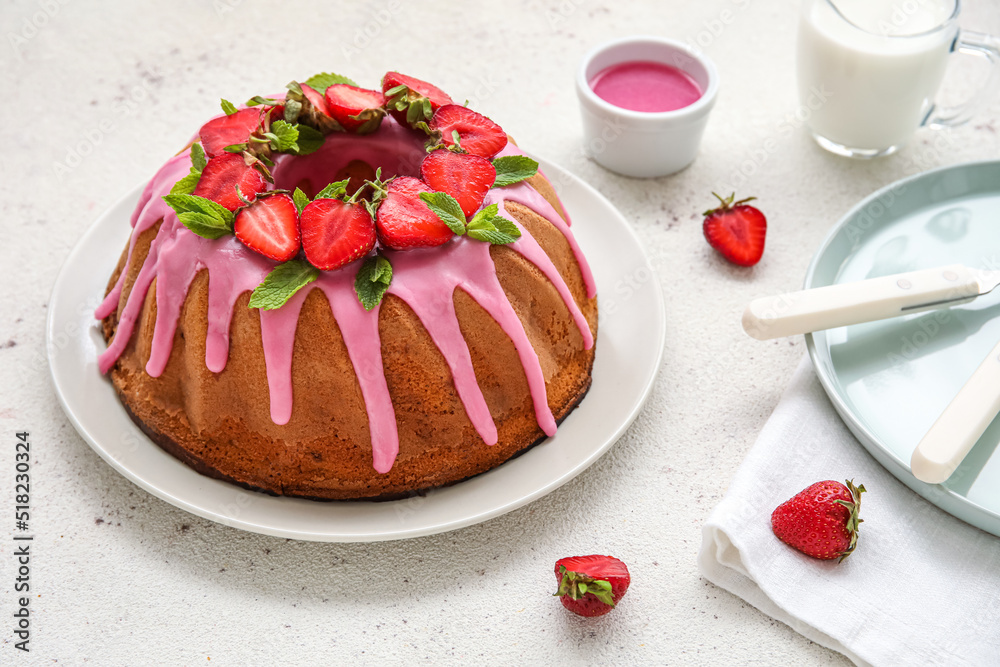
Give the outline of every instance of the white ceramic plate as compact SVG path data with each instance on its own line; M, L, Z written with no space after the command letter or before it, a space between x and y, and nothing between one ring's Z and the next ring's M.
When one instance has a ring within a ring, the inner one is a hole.
M267 496L198 474L155 445L133 423L121 405L110 382L98 372L96 355L105 345L92 315L130 232L128 221L142 188L138 188L102 215L74 248L58 276L50 302L47 327L48 354L56 392L72 424L95 451L125 477L161 499L201 517L246 530L288 538L337 542L377 541L422 536L468 526L503 514L550 493L585 470L614 444L638 414L653 385L661 360L665 337L665 312L660 287L638 240L621 214L598 192L558 166L542 161L542 167L574 217L572 228L593 269L598 289L600 320L592 387L580 406L560 425L557 435L520 456L478 477L413 498L386 502L355 501L323 502Z

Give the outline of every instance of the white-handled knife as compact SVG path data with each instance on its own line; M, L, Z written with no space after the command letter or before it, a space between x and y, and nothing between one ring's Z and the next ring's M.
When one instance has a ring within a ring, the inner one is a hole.
M906 314L948 307L965 303L991 291L1000 284L1000 271L975 270L960 264L891 275L862 281L828 286L757 299L750 303L744 312L742 321L745 331L755 339L766 340L894 317Z

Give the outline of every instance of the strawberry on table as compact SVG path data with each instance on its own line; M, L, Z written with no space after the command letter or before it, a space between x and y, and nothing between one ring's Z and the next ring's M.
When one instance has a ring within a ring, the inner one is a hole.
M757 198L751 197L734 202L735 193L726 198L713 193L720 200L720 207L704 212L703 232L708 243L722 254L728 261L741 266L752 266L760 260L764 250L767 225L765 216L757 208L745 204Z
M374 248L376 240L375 226L371 216L364 204L337 199L320 198L303 207L300 220L303 251L309 263L321 270L334 270L346 265L366 255Z
M493 157L506 146L508 139L506 132L498 125L488 118L461 105L449 104L441 107L435 112L429 124L430 129L435 132L439 132L442 140L448 147L456 144L455 136L457 132L459 146L466 152L488 159Z
M244 204L237 192L237 185L245 198L252 199L267 188L264 177L255 167L247 165L244 155L225 152L208 160L192 194L212 200L233 212Z
M383 101L383 96L381 92L344 84L335 84L327 87L324 96L327 109L326 113L339 122L346 131L365 134L373 132L378 128L385 113L382 107Z
M386 247L397 250L404 250L410 248L439 246L451 239L454 233L420 198L420 193L433 191L422 181L412 177L401 177L393 180L387 188L384 199L378 207L376 221L379 241Z
M448 150L434 150L424 158L420 167L421 179L434 190L447 193L456 199L467 217L471 217L479 208L496 179L496 170L489 160L475 155L458 153Z
M206 154L210 157L224 154L224 148L228 146L247 142L250 135L256 131L261 121L262 107L252 107L236 111L229 115L219 117L209 121L203 125L199 133Z
M237 238L245 245L260 254L280 262L291 260L298 254L300 243L297 209L292 198L288 194L281 193L261 197L240 210L234 218L234 231Z
M614 608L625 594L630 584L630 575L625 564L617 558L601 555L569 557L558 560L555 565L555 574L558 584L558 590L554 595L559 596L564 607L578 615L590 617L606 614Z
M858 517L862 493L866 491L863 485L854 486L852 479L844 484L831 480L826 480L811 485L775 509L771 516L772 529L775 535L785 543L808 556L825 560L838 559L843 562L856 548L858 527L863 520Z

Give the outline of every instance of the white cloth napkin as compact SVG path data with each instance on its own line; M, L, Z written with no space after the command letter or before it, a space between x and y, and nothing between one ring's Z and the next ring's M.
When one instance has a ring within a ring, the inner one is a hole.
M815 642L842 653L859 665L1000 665L1000 539L971 526L934 507L895 479L864 450L836 414L806 357L724 496L705 524L699 566L705 577ZM815 481L852 479L864 485L858 548L844 563L820 561L805 556L778 541L770 529L770 515L775 507Z

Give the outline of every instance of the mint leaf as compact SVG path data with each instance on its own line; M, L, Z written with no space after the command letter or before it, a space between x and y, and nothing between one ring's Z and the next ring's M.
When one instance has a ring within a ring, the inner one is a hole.
M192 172L182 178L176 182L170 191L170 195L179 194L192 194L200 179L200 172Z
M204 169L207 163L206 155L200 143L192 143L190 155L192 162L192 173L201 173Z
M163 196L163 200L177 213L179 221L195 234L210 239L216 239L233 232L233 213L224 207L208 199L190 194L173 193Z
M501 216L497 215L490 219L490 221L499 232L510 235L515 238L520 238L521 232L515 223Z
M471 229L467 232L469 237L479 241L486 242L497 245L504 245L515 242L517 239L510 235L500 232L495 229L480 229Z
M304 286L316 280L320 271L304 260L291 260L275 267L254 290L249 301L249 307L269 310L280 308L296 293Z
M528 179L536 174L539 166L536 161L526 156L516 155L495 158L492 163L497 173L494 187L504 187Z
M311 202L310 198L299 188L297 186L292 196L299 214L301 214L302 210Z
M366 259L356 275L355 284L355 289L361 303L368 312L374 309L381 301L392 280L392 268L390 263L385 257L378 255Z
M281 152L290 151L297 147L297 141L299 134L298 126L294 126L283 120L277 120L271 126L271 131L263 135L270 140L271 148L276 151Z
M330 86L336 84L346 84L357 87L357 83L346 77L333 73L320 73L310 77L304 83L322 94Z
M441 192L422 192L418 197L427 204L429 209L457 235L463 235L466 230L466 219L460 205L451 195Z
M262 97L263 96L255 96L248 101L244 104L248 107L252 107L262 105L267 105L274 106L280 103L279 101L274 99Z
M346 188L349 182L349 178L344 180L333 182L324 187L314 198L314 200L323 199L337 199L342 197L346 192Z
M325 136L319 131L307 125L298 124L294 126L298 130L297 147L292 151L297 155L306 155L314 152L322 146L325 140Z
M221 101L221 107L224 112L227 116L235 114L238 110L236 106L229 101L223 98Z
M499 245L509 244L517 240L521 235L520 230L510 221L498 215L498 208L497 204L492 204L475 215L468 225L468 236L476 240Z

